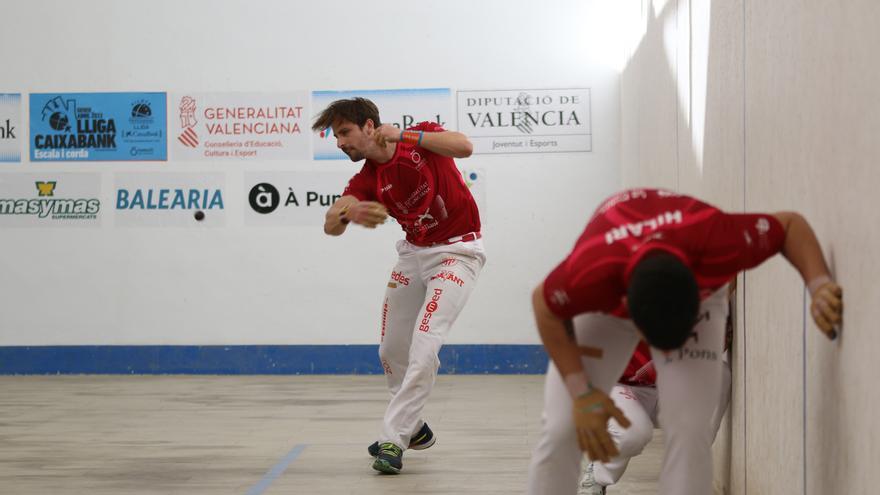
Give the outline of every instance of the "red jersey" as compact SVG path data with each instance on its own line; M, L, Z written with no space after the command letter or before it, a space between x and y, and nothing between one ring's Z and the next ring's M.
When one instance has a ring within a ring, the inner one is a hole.
M656 385L656 370L653 365L652 357L649 345L641 339L636 349L623 374L618 381L626 385L648 387Z
M658 247L678 256L692 271L704 298L724 285L740 271L754 267L781 250L785 236L783 226L770 214L729 214L694 198L664 190L634 189L619 193L607 200L597 209L569 256L552 271L544 281L544 296L550 310L561 318L567 319L581 313L600 312L626 318L628 313L622 301L626 291L628 277L635 264L646 254Z
M452 158L434 153L420 146L398 142L394 155L387 163L377 163L368 159L360 171L352 177L342 195L351 195L362 201L377 201L386 206L390 215L398 221L406 235L407 241L420 246L427 246L472 232L479 232L481 227L477 205ZM440 132L444 130L438 123L422 122L409 130L429 132Z

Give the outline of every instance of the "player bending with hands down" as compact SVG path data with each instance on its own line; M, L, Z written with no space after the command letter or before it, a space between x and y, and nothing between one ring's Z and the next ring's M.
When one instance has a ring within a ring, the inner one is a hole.
M818 241L805 219L796 213L756 214L728 214L695 198L663 190L633 189L614 195L597 209L571 252L534 291L532 300L538 331L551 360L546 379L543 425L529 468L528 494L535 495L576 494L583 450L594 461L608 462L619 453L607 430L610 417L626 428L630 423L608 396L641 337L649 344L656 372L660 424L664 431L665 452L658 492L665 495L704 495L711 493L712 469L711 446L714 435L712 419L720 395L725 318L728 311L726 286L739 271L752 268L780 251L800 274L811 293L811 314L818 327L832 340L843 311L841 288L832 281ZM565 324L571 320L574 338L569 338Z

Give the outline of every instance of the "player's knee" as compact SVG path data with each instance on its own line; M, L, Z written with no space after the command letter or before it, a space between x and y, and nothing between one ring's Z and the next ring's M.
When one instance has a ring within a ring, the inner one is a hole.
M406 361L408 350L400 345L396 346L385 341L380 344L378 353L380 359L384 362L391 362L398 363L396 362Z
M440 361L436 353L426 352L415 352L410 355L410 357L408 373L425 374L435 375L439 371Z
M428 367L439 367L440 364L439 355L440 348L442 344L439 340L430 338L423 338L415 337L413 344L408 351L409 360L414 365Z
M634 423L627 429L622 428L614 422L610 422L608 427L617 442L621 456L629 457L633 457L640 454L645 447L651 440L653 433L653 425L649 424L640 424Z

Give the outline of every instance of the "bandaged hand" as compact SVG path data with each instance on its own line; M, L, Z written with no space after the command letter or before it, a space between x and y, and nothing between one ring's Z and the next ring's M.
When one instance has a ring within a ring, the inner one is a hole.
M388 216L387 208L383 204L372 201L360 201L350 205L344 213L345 217L351 221L367 228L374 228L378 225L384 223Z
M842 293L842 288L832 281L828 280L814 286L811 285L810 290L812 297L810 312L817 326L825 333L828 338L834 340L837 336L837 332L834 325L839 325L842 321L843 308Z
M384 124L376 128L375 128L371 136L375 143L380 147L385 147L387 144L392 143L399 142L399 137L401 132L400 129L388 124Z
M609 419L613 417L622 427L626 428L630 427L630 422L614 404L610 397L602 391L594 388L589 392L580 396L574 401L573 408L574 421L580 447L593 461L609 462L611 458L617 456L619 452L608 431L607 424Z

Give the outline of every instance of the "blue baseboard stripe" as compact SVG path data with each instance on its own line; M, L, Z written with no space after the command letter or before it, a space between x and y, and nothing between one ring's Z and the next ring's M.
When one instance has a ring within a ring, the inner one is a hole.
M193 374L248 375L270 374L289 375L312 374L382 374L377 345L242 345L238 346L0 346L0 375L55 374ZM441 374L541 374L546 371L548 359L541 345L469 345L446 345L440 350Z

